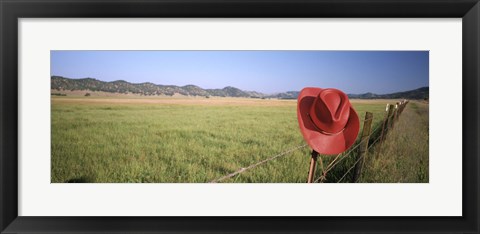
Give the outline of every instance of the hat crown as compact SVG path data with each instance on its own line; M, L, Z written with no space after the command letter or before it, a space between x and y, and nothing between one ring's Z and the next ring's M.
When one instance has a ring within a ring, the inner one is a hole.
M347 95L341 91L336 89L323 89L318 95L315 99L314 103L310 111L310 115L314 124L321 130L327 133L334 134L342 131L345 127L347 123L349 118L350 104Z

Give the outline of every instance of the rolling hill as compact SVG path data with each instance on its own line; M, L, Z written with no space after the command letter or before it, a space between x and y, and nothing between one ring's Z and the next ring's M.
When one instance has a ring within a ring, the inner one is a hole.
M376 94L372 93L358 94L348 94L349 98L366 99L424 99L429 97L429 87L422 87L417 89L408 91L392 93L390 94Z
M146 96L163 95L171 96L177 93L182 95L195 96L209 96L232 97L246 97L259 98L264 96L263 94L252 91L244 91L237 88L228 86L222 89L203 89L195 85L178 86L172 85L157 85L149 82L141 83L130 83L123 80L108 82L101 81L93 78L73 79L57 76L51 76L51 89L59 91L66 90L74 91L75 90L80 90L99 91L115 93L132 93Z
M259 98L297 99L299 91L290 91L281 93L271 94L270 95L254 91L247 91L239 89L235 87L228 86L222 89L204 89L198 86L194 85L177 86L173 85L159 85L148 82L142 83L132 83L122 80L107 82L101 81L93 78L73 79L60 76L51 76L51 90L55 90L59 92L67 90L72 91L78 90L97 91L128 94L129 93L146 96L151 96L164 95L171 96L175 94L179 94L187 96L201 96L236 97ZM418 89L402 92L387 94L376 94L372 93L358 94L348 94L349 98L366 99L423 99L428 98L429 92L429 87L423 87Z

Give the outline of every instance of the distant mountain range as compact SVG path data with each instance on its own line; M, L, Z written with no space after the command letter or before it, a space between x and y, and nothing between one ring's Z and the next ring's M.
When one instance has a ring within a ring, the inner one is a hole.
M72 91L79 90L98 91L114 93L121 93L126 94L130 93L147 96L165 95L170 96L177 94L189 96L202 96L235 97L266 98L295 99L298 97L299 91L291 91L273 94L266 94L254 91L245 91L234 87L228 86L222 89L204 89L195 85L178 86L172 85L159 85L148 82L142 83L132 83L122 80L107 82L102 81L92 78L74 79L58 76L51 76L51 89L61 92L67 90ZM423 87L418 89L402 92L387 94L375 94L371 93L359 94L348 94L349 98L368 99L398 99L402 98L409 99L423 99L428 98L429 92L429 87Z
M358 94L348 94L349 98L364 99L428 99L429 95L429 87L422 87L420 88L408 91L392 93L390 94L376 94L372 93Z

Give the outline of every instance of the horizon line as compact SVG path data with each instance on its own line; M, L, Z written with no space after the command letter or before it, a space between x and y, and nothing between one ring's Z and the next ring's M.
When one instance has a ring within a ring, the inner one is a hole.
M261 92L254 90L245 90L232 86L226 86L222 88L204 88L200 86L193 84L180 85L164 84L157 84L149 81L138 83L131 82L124 80L105 81L94 77L73 78L59 75L51 75L51 79L53 77L60 77L73 80L90 79L98 80L98 81L107 83L111 83L115 82L122 81L132 84L144 84L149 83L158 86L175 86L180 87L191 86L195 86L205 90L224 89L230 87L238 89L242 91L255 92L262 94L272 95L281 93L292 92L299 92L302 90L294 90L282 91L271 93L267 93ZM408 90L398 91L390 93L376 93L369 91L368 91L364 93L346 93L349 95L360 95L369 93L374 94L380 95L384 95L396 93L406 92L423 88L429 88L429 86L422 86L420 87ZM328 87L331 88L335 88L333 87Z

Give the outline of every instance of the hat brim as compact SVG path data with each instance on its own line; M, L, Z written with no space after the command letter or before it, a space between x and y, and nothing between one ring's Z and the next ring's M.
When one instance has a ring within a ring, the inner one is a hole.
M322 89L318 88L304 88L299 94L297 102L297 116L301 132L308 145L314 150L320 154L335 155L343 152L352 146L356 140L359 132L359 127L360 125L358 116L355 110L351 106L348 121L343 131L337 134L329 135L319 132L308 115L307 115L315 99Z

